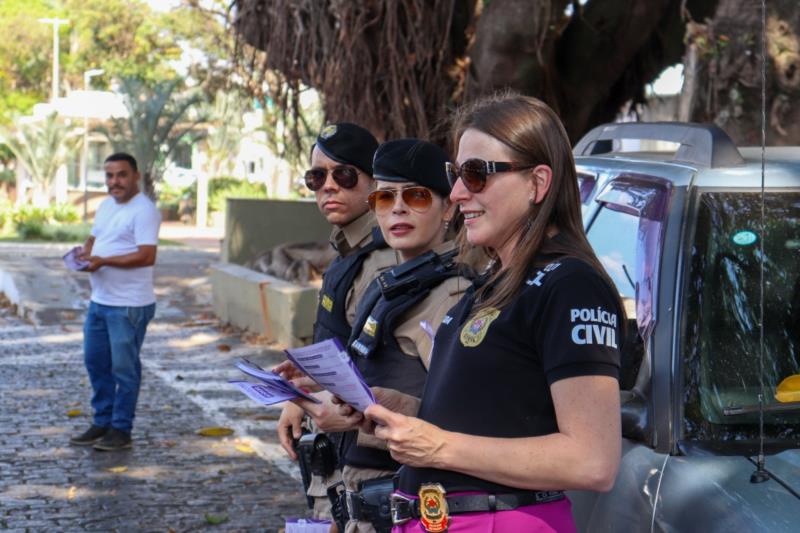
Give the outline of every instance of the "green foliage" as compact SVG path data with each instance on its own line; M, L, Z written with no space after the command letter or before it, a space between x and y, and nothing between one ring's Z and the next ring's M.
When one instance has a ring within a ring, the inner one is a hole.
M8 202L0 202L0 233L6 237L15 237L26 240L42 240L62 242L84 242L90 233L91 225L79 222L80 218L78 210L75 206L67 204L59 204L48 207L38 207L27 205L15 207Z
M266 189L264 184L259 183L255 184L245 181L238 181L235 185L224 188L219 188L213 192L209 192L209 212L220 211L225 211L226 198L266 198Z
M219 90L216 94L213 104L206 104L205 113L212 123L209 128L208 134L205 138L205 151L208 158L209 174L213 176L217 176L224 172L231 172L235 156L238 152L243 136L244 123L243 116L249 106L244 98L235 92Z
M156 188L158 197L157 204L159 208L168 208L173 206L177 207L182 197L185 193L185 189L175 187L165 182L160 182Z
M46 0L1 0L0 6L0 124L9 123L13 114L27 114L35 103L49 100L52 59L52 26L38 22L39 17L57 17L70 20L69 24L60 27L60 89L62 95L68 89L83 89L83 72L93 68L102 68L106 73L92 82L95 87L108 87L116 77L132 77L155 83L187 76L202 83L211 95L227 82L232 32L226 32L223 21L213 13L186 4L170 12L154 12L144 0L64 0L57 2ZM184 49L199 50L187 69L179 64Z
M4 217L10 219L14 225L14 229L19 236L26 239L33 238L42 238L48 233L53 234L61 226L77 223L80 219L78 210L75 206L67 204L58 204L48 207L39 207L28 205L24 205L14 208L0 206L0 213L5 213Z
M85 223L74 223L72 224L45 224L42 229L40 239L45 240L59 242L77 242L81 243L86 241L90 234L91 230L91 224Z
M56 113L52 113L42 121L31 121L18 118L15 122L14 129L6 127L0 128L0 141L6 145L16 158L26 169L35 183L42 187L46 187L50 185L55 177L59 167L65 164L72 158L78 147L81 139L70 122L60 120Z
M154 192L154 183L159 181L165 167L168 156L180 142L192 143L203 134L196 128L205 118L193 108L203 99L199 92L180 93L180 80L152 83L140 78L122 78L120 89L129 113L129 117L113 119L111 127L100 127L96 129L107 137L115 152L123 151L130 153L137 159L139 170L145 180L145 192L151 196Z
M32 225L43 225L50 220L50 214L47 208L38 207L29 205L21 205L12 212L11 218L18 231L21 224L22 225L29 224Z
M14 171L10 169L2 169L0 172L0 184L14 184L16 179L16 175Z
M252 183L232 177L220 176L209 180L208 185L208 209L209 213L217 211L221 212L224 211L227 198L266 198L266 189L264 183ZM197 184L196 182L185 189L183 197L194 201L197 194Z
M69 204L57 204L47 208L49 218L56 223L67 224L77 223L81 218L81 217L76 206Z

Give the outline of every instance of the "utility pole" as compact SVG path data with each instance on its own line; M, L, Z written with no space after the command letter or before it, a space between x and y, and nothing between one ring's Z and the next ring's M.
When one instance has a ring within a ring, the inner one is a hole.
M90 81L92 77L100 75L104 73L104 69L91 69L84 72L84 91L86 95L83 112L83 138L81 160L81 179L83 187L83 222L86 222L88 218L88 128L88 92L90 88Z
M58 96L59 66L59 26L69 24L70 21L66 19L52 18L40 18L39 22L53 25L53 71L51 97L51 102L54 102Z

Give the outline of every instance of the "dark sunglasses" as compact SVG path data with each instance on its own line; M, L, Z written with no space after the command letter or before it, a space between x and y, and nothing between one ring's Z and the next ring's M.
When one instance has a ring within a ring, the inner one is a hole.
M385 213L391 210L395 203L396 194L400 193L403 203L411 209L417 212L425 212L430 208L433 202L433 197L431 191L424 187L408 187L399 191L394 189L384 189L373 191L368 197L367 201L371 210L377 213Z
M352 189L358 184L358 172L356 168L349 166L337 166L330 171L336 184L345 189ZM318 168L313 168L305 172L304 178L306 186L312 191L316 191L322 188L326 181L328 173L328 169Z
M452 188L460 177L467 190L473 193L480 193L485 187L488 175L499 173L524 170L533 168L538 165L518 165L514 163L504 162L485 161L480 159L475 158L467 160L458 167L452 163L448 162L445 164L447 177Z

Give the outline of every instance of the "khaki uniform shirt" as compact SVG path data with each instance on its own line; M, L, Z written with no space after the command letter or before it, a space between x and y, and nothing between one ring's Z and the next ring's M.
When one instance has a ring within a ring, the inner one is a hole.
M361 269L348 292L345 304L346 321L351 325L355 320L356 307L369 284L382 272L398 264L399 255L392 248L383 248L370 253L363 263ZM341 256L346 256L371 243L372 239L372 228L377 226L373 213L369 211L345 226L334 228L331 234L330 241L332 245ZM331 476L324 478L313 474L307 495L315 497L314 518L321 519L330 519L330 504L327 497L327 488L341 479L341 472L337 470ZM311 423L312 431L316 430Z
M471 285L471 281L458 275L447 279L431 290L427 297L410 308L399 319L399 324L394 331L394 335L401 350L407 355L420 358L427 370L429 366L433 344L432 340L420 325L420 321L427 321L435 333L447 312L460 300L464 293ZM378 439L372 435L359 432L357 445L383 449L387 449L385 441ZM451 240L433 249L440 254L452 250L455 245ZM408 396L410 404L414 399Z
M361 270L354 280L353 285L349 291L346 302L346 320L350 325L354 322L357 305L370 283L382 272L398 264L400 255L390 247L373 251L364 261ZM330 242L340 255L345 256L372 242L372 228L377 226L373 213L369 211L343 227L337 227L332 231Z

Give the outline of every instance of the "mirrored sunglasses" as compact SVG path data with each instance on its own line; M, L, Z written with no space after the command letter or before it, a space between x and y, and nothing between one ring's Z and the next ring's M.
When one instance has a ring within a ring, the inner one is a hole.
M458 167L452 163L446 162L446 173L449 182L452 188L460 177L467 190L473 193L479 193L485 188L487 179L489 175L498 173L524 170L533 168L538 165L520 165L509 162L505 162L485 161L481 159L474 158L467 160Z
M358 183L358 170L351 166L337 166L330 171L332 175L334 182L344 189L353 189ZM317 191L323 187L327 178L328 170L323 168L313 168L305 172L304 178L306 186L313 191Z
M421 187L409 187L401 190L391 189L384 189L373 191L368 197L368 203L371 210L377 213L386 213L394 208L396 195L400 193L403 203L409 208L417 212L425 212L430 208L433 202L432 192L428 189L420 186Z

